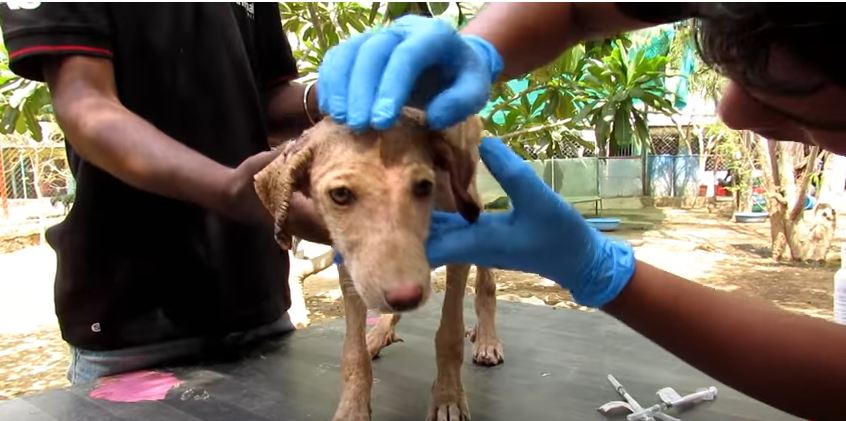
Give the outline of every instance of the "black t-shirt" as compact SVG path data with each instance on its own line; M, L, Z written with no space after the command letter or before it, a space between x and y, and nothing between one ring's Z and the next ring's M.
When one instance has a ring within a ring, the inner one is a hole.
M77 184L75 204L63 222L49 229L46 237L58 256L55 290L56 309L64 339L76 347L99 350L120 348L191 336L213 337L276 321L289 306L287 254L279 249L269 231L241 224L197 206L137 190L80 158L70 145L67 152ZM13 71L26 78L42 80L42 64L49 55L85 55L109 58L113 62L118 95L122 104L173 138L224 165L234 167L253 154L268 149L263 92L271 85L297 77L296 63L282 29L276 3L42 3L34 8L6 5L0 6L0 19Z

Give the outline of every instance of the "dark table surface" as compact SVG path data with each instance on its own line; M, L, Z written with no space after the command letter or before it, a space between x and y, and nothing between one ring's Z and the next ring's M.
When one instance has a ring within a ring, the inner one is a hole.
M743 395L706 376L608 316L598 312L583 312L499 301L497 319L505 351L505 365L491 368L474 366L470 360L471 344L465 346L464 384L473 420L606 420L595 408L610 400L620 400L605 377L613 374L644 407L657 403L656 390L669 385L683 395L705 386L717 386L719 398L679 414L683 420L797 420L790 416ZM339 358L344 330L343 319L291 333L272 348L234 362L169 369L183 382L159 401L120 403L88 398L93 386L78 386L0 403L0 420L29 421L135 420L140 421L184 420L188 421L331 420L339 397ZM431 384L435 377L434 332L437 327L442 297L438 294L422 309L403 318L397 329L404 342L387 347L375 364L371 414L374 420L425 420ZM464 300L467 326L475 322L471 299Z

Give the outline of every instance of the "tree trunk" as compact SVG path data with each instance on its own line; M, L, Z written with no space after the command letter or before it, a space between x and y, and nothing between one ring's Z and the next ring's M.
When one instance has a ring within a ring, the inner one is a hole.
M784 258L785 252L790 251L790 260L799 261L805 255L799 225L803 217L806 193L819 151L817 146L812 147L807 157L804 156L804 145L788 142L780 142L769 140L766 144L767 153L763 155L763 167L767 185L768 195L768 207L771 232L771 247L773 259L778 261ZM794 172L797 160L804 160L804 167L798 181Z
M754 132L749 131L744 131L742 135L741 144L743 157L750 170L748 174L739 171L734 175L735 179L734 186L735 184L735 210L742 212L746 212L751 211L752 205L752 197L753 171L757 145Z
M772 258L777 261L781 259L786 245L786 240L784 236L785 228L785 217L787 209L787 202L783 196L782 191L782 182L780 174L781 173L779 165L780 153L778 142L759 138L759 150L767 151L761 154L762 160L762 169L765 176L765 180L767 192L767 205L769 216L771 239L771 248Z

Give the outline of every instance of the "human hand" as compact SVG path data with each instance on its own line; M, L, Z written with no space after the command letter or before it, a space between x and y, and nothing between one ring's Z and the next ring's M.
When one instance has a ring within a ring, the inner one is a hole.
M425 109L429 126L437 130L446 128L481 110L489 98L491 83L496 80L503 67L501 56L491 44L479 37L459 35L448 23L438 19L407 14L383 30L356 35L329 50L320 66L317 85L320 111L339 122L345 123L356 130L364 130L369 126L381 131L393 125L403 107L413 95L420 95L418 107Z
M570 290L577 303L592 307L602 307L616 297L630 280L634 272L635 262L632 248L626 243L612 240L591 227L574 208L563 200L539 178L529 166L498 139L484 138L480 148L481 158L513 202L513 209L507 212L482 214L476 223L471 224L455 213L434 212L427 250L430 264L434 267L450 263L462 263L539 274Z
M273 226L273 217L261 202L255 190L254 176L268 165L281 153L280 149L258 153L245 159L237 168L231 169L223 180L222 196L218 201L219 203L216 210L231 218L244 223Z

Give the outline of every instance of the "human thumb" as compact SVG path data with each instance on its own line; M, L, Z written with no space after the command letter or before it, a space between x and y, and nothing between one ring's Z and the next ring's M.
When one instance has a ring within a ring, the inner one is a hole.
M468 263L468 252L474 248L475 236L473 226L456 213L442 212L433 212L431 229L427 243L427 255L431 267L437 267L445 264L460 263Z
M550 189L537 175L531 167L519 156L512 151L500 140L496 138L483 138L480 147L480 156L486 167L501 186L506 194L510 198L515 209L530 206L536 203L539 198L546 197L539 194L551 193Z

